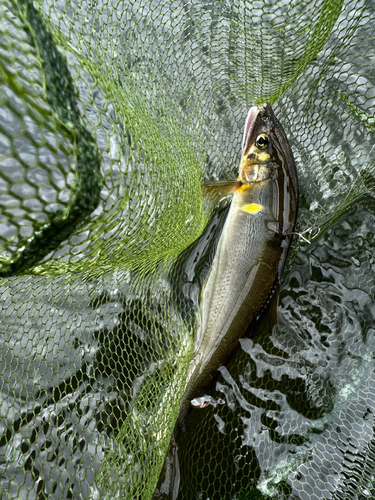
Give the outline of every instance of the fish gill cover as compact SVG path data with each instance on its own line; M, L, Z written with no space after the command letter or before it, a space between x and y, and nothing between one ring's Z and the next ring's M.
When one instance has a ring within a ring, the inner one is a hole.
M326 0L316 1L56 1L0 0L0 248L0 336L1 346L0 497L6 499L148 499L153 497L179 407L195 332L199 279L179 258L203 232L216 208L202 202L201 182L236 178L244 122L250 105L271 102L292 146L300 178L299 233L308 229L311 242L295 241L282 287L279 327L263 338L246 338L211 390L219 404L190 414L180 445L179 491L168 492L168 480L158 486L156 497L245 500L250 498L317 499L374 498L375 434L374 320L375 314L374 238L375 38L375 2Z

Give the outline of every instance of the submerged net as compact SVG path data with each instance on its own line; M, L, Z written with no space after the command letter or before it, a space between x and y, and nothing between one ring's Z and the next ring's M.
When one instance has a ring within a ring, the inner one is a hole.
M196 326L201 276L209 263L215 231L205 230L213 216L220 227L221 208L203 201L200 186L205 180L236 179L244 120L251 105L270 101L292 144L300 179L300 206L298 227L313 243L295 240L284 279L278 327L265 338L247 338L211 389L217 404L190 414L179 444L179 464L173 468L173 479L160 480L155 498L217 499L285 498L296 499L353 499L374 497L375 434L374 315L375 132L375 22L375 3L368 1L154 1L1 1L0 12L0 248L1 413L0 430L0 497L5 499L88 498L150 499L156 487L179 408Z

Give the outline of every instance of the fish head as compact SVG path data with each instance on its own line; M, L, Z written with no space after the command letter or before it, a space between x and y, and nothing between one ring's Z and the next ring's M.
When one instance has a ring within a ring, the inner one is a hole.
M278 173L279 168L285 169L290 164L294 165L293 155L284 131L280 123L276 118L270 105L268 103L250 108L245 124L242 148L239 176L238 180L243 184L250 184L256 182L260 182L276 178Z

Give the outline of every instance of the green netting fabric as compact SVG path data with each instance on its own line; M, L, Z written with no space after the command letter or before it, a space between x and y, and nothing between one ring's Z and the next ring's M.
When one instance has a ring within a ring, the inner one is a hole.
M6 499L143 499L158 498L215 499L286 498L295 499L353 499L374 498L375 434L374 322L375 126L375 3L368 1L220 1L57 1L0 0L0 385L0 497ZM170 475L158 483L182 395L196 324L201 276L206 271L216 234L212 226L222 224L222 208L203 201L200 186L204 181L236 178L244 121L251 104L271 102L293 146L301 187L298 228L312 243L296 239L283 282L279 326L266 338L246 338L211 390L216 403L189 416L179 444L179 459L168 457Z

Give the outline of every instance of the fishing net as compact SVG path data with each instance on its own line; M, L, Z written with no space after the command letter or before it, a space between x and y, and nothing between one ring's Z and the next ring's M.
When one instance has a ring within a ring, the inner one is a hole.
M361 499L374 497L375 435L374 319L375 135L375 48L374 1L197 1L56 1L1 0L0 10L0 287L1 314L0 495L2 499L143 499L157 498L202 499ZM178 458L167 453L184 386L193 341L201 286L225 217L225 207L202 199L202 182L237 178L243 124L250 106L269 101L285 129L295 155L300 181L300 209L297 229L311 242L295 239L283 281L278 326L261 338L248 336L210 389L214 403L206 409L191 411L180 437Z

